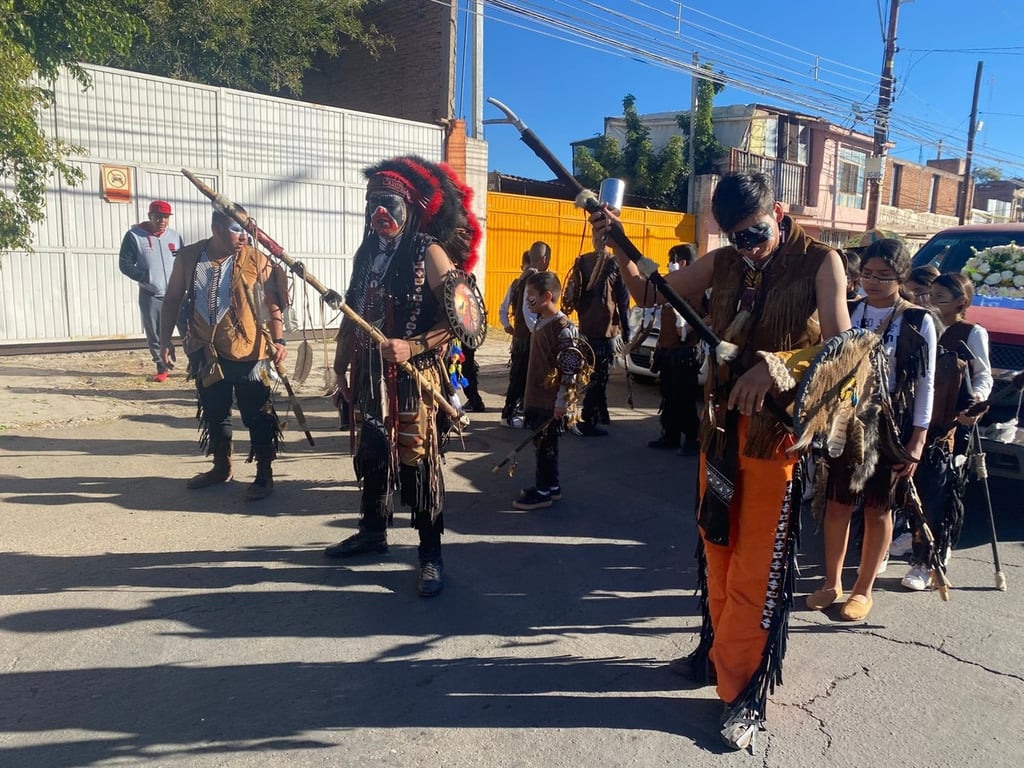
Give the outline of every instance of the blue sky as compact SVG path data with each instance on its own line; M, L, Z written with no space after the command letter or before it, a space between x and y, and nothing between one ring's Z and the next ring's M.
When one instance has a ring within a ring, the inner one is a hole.
M815 4L786 0L770 3L747 0L688 0L682 4L668 0L489 0L485 2L484 91L510 106L568 166L572 162L568 142L601 133L604 116L621 115L622 96L632 92L642 113L687 110L691 78L683 70L642 60L641 51L688 62L693 49L738 80L755 81L775 96L753 93L738 84L730 85L716 97L716 105L762 102L819 115L871 135L871 122L855 122L854 101L862 114L876 107L884 38L881 15L887 13L890 0L852 0ZM1000 166L1006 176L1024 176L1024 89L1021 84L1024 55L1024 14L1018 0L917 0L900 5L895 66L897 100L893 106L892 154L917 162L936 157L938 139L943 139L943 156L964 155L977 62L984 61L979 107L983 127L976 137L974 167ZM535 178L552 177L508 125L488 125L489 169ZM460 55L465 25L459 31L460 53L457 72L456 114L469 118L469 61ZM515 11L523 9L548 16L570 27L553 28ZM635 47L633 53L615 49L608 40ZM581 46L573 30L580 30L591 39ZM500 117L496 108L487 105L484 118ZM460 24L466 20L467 0L461 0Z

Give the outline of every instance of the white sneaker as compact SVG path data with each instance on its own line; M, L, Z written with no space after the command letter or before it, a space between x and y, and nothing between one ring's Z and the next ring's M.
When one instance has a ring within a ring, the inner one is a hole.
M896 558L902 557L912 553L913 549L913 533L907 532L900 535L893 540L889 548L889 556Z
M889 562L890 555L887 552L878 568L876 575L880 575L886 572Z
M901 582L902 586L913 591L924 591L929 587L931 580L930 569L923 565L913 565Z

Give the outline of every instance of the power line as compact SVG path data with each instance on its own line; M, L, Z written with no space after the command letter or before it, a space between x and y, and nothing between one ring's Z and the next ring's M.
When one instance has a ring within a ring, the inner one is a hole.
M546 3L524 0L486 0L485 17L495 22L552 39L625 58L644 61L658 67L710 79L741 90L788 104L852 127L875 118L876 109L863 106L872 96L864 90L877 88L877 77L865 71L812 53L674 1L678 15L639 0L627 0L630 5L662 20L662 25L592 0L574 3L552 0ZM956 128L890 110L890 136L937 148L940 141L952 151L964 151L960 143L946 141ZM688 16L709 18L716 26L740 30L748 38L752 34L772 46L774 56L765 56L765 50L748 54L749 41L692 22ZM995 150L975 154L1024 169L1024 157ZM719 70L713 73L693 66L690 58L695 49L705 61L710 59ZM783 49L810 57L807 61L777 51ZM852 81L853 86L842 84L821 75ZM443 0L429 0L450 7L451 3ZM920 98L904 87L900 92ZM871 80L860 78L857 74L870 75ZM663 25L670 20L674 25L671 29ZM822 66L822 61L840 68ZM809 72L796 69L803 64ZM743 43L738 52L735 43Z

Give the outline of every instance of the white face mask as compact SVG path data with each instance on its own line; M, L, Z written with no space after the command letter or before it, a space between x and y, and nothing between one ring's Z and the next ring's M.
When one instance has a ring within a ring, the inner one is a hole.
M672 262L668 264L668 270L669 272L673 272L678 271L680 267L678 263L676 262Z

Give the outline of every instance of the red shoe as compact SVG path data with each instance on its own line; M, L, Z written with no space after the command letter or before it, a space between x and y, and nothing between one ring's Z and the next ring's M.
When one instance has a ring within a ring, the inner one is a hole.
M162 382L166 381L169 377L168 371L160 371L155 374L153 378L153 382Z

